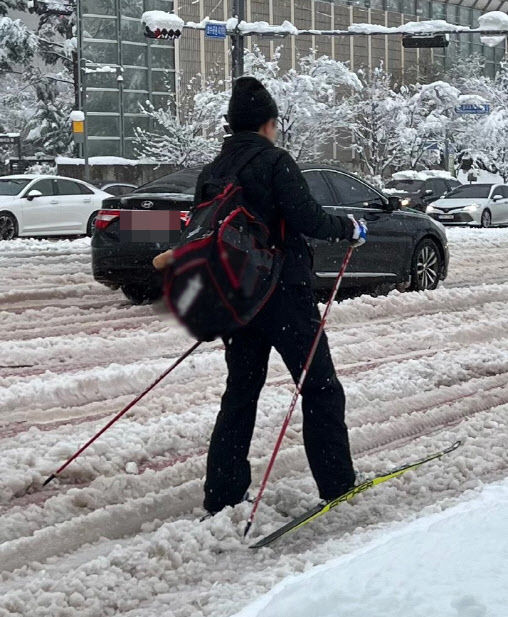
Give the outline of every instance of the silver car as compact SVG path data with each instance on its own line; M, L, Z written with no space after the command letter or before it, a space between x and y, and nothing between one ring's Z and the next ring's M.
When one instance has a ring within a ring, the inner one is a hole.
M475 183L459 186L428 206L425 213L445 225L458 225L488 227L495 225L503 225L508 224L508 185L502 184L490 184Z

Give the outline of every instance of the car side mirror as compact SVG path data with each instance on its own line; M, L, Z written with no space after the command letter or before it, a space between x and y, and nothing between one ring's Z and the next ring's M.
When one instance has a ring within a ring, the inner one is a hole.
M499 194L495 194L492 199L495 201L498 201L503 199L504 198L503 196Z
M388 202L386 206L386 210L390 211L390 212L401 209L401 199L398 197L394 195L390 195L389 197L388 195Z
M35 189L34 189L30 191L29 191L25 197L30 201L37 197L41 197L43 193Z

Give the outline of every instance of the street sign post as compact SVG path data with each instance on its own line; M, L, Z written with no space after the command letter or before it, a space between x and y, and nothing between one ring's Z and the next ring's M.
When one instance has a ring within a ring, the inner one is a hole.
M209 38L222 39L226 39L227 33L226 25L224 24L207 23L205 27L205 36Z

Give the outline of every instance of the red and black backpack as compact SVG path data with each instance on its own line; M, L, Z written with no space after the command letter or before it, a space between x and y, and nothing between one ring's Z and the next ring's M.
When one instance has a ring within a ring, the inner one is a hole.
M257 149L244 155L225 178L212 176L204 183L203 194L212 197L193 208L177 246L174 250L174 263L167 269L164 286L164 297L169 308L194 337L203 341L208 341L220 336L226 336L237 328L246 324L260 311L275 289L283 262L283 253L280 246L276 246L268 228L261 219L247 203L243 190L237 179L238 173L263 149ZM283 235L283 226L281 225L281 240Z

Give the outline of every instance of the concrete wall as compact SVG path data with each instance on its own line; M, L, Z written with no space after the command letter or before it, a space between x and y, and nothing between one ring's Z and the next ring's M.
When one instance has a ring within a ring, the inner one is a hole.
M175 166L163 164L157 165L140 164L138 165L90 165L90 181L93 185L108 181L115 181L132 183L139 186L176 170ZM57 166L57 174L78 179L84 179L84 165L63 164Z

